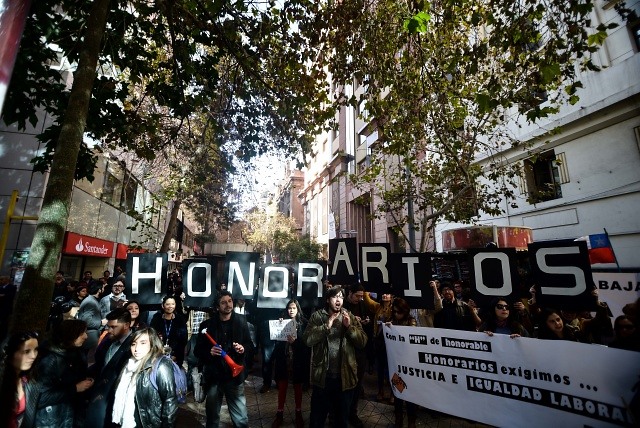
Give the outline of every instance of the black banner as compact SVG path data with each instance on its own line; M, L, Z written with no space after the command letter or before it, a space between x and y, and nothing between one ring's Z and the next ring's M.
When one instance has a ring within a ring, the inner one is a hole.
M329 241L336 258L333 263L317 262L298 263L294 265L260 264L259 253L227 252L224 270L220 258L190 259L183 262L183 288L186 296L185 305L191 307L211 307L218 282L225 282L234 299L256 300L256 308L284 308L287 300L295 297L305 309L323 306L323 283L327 269L334 274L334 284L347 285L356 282L360 274L366 290L377 293L392 293L407 300L412 308L433 309L433 295L428 283L437 270L443 280L459 279L466 275L475 301L481 307L497 296L511 301L522 297L522 287L530 281L535 283L537 300L539 305L568 310L595 310L597 299L585 242L573 241L552 241L529 244L529 265L531 276L520 267L524 262L514 249L480 249L458 254L416 253L391 254L388 244L360 244L359 270L355 265L356 253L351 246L355 244L355 237ZM126 295L142 304L157 304L168 290L167 271L167 254L129 254L127 260Z

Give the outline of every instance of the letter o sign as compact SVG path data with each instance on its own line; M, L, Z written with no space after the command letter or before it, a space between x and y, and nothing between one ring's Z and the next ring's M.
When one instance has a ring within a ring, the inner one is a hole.
M475 282L477 291L486 296L506 296L511 294L513 290L513 285L511 280L509 255L500 252L490 253L477 253L473 258ZM482 262L488 259L497 259L501 265L503 280L503 286L499 288L489 287L485 284L482 272Z

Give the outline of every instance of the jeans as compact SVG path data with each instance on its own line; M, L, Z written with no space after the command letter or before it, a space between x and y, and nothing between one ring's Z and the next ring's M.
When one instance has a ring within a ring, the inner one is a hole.
M244 392L244 383L236 384L234 380L225 383L215 384L209 386L205 403L206 409L206 428L218 428L220 423L220 414L223 398L226 397L227 405L234 427L239 428L248 428L248 417Z
M309 428L324 428L326 419L329 411L332 410L334 415L333 427L338 428L347 428L348 424L349 410L354 393L354 389L343 391L340 378L331 378L327 377L325 381L325 387L321 388L317 386L313 386L311 401L311 410L309 420Z

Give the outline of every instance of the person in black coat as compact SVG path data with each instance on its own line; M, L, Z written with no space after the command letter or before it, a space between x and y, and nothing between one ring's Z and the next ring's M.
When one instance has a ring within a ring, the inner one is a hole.
M244 366L244 356L252 350L252 344L246 318L234 312L232 295L227 291L220 291L216 298L216 305L217 313L201 323L194 353L203 369L204 390L208 393L205 404L206 410L207 427L218 427L223 396L226 397L229 412L234 426L240 428L248 428L248 417L244 392L244 381L247 375L244 369L235 376L224 358L223 353L231 357L235 365ZM210 342L205 333L209 334L219 345L215 346Z
M275 346L274 353L274 377L278 386L278 404L276 416L272 426L274 428L280 427L283 421L284 406L289 382L294 385L295 401L295 427L300 428L304 426L301 409L302 403L302 387L304 383L309 381L310 349L304 342L302 338L307 322L303 315L299 302L293 298L287 303L286 312L281 320L284 318L294 323L296 334L288 336L286 341L278 341Z
M0 387L0 426L11 428L35 428L35 415L38 401L39 389L33 375L35 363L38 356L39 334L32 331L30 332L22 332L11 335L8 339L2 353L2 366L0 370L4 370Z
M84 421L81 400L83 393L93 385L93 379L87 377L87 367L86 358L80 349L87 338L87 325L83 320L71 319L62 321L53 331L51 345L38 365L37 369L40 394L38 402L36 417L36 426L43 427L70 428L83 426Z
M107 314L107 327L109 334L99 343L95 356L96 363L89 368L89 376L94 377L94 385L88 390L88 405L85 426L94 428L111 427L111 415L116 381L131 355L131 332L130 328L131 316L125 308L119 308Z
M178 365L181 367L185 357L185 351L188 340L186 319L179 306L178 301L175 297L167 295L162 299L162 310L157 312L152 318L149 324L158 334L164 346L165 352L169 354Z
M178 406L173 365L169 359L164 357L163 345L159 337L153 328L143 327L131 335L130 356L120 375L119 380L115 388L114 404L111 416L111 421L118 426L124 427L133 426L144 428L174 427Z

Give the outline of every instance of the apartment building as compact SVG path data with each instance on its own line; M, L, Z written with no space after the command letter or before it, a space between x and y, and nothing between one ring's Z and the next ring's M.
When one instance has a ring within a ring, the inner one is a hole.
M516 191L516 207L511 206L508 200L502 200L503 215L497 216L481 215L478 224L495 226L530 227L534 240L574 239L586 235L608 232L620 266L624 268L640 268L640 215L640 113L640 23L623 24L610 1L598 1L593 13L592 24L616 22L621 25L613 30L597 54L597 60L602 68L601 72L588 72L580 76L585 88L579 92L580 100L576 105L564 105L557 114L534 126L521 123L522 128L511 128L518 139L532 143L530 151L511 148L500 154L509 162L520 164L522 172ZM443 250L443 232L465 226L460 224L440 222L436 227L437 249ZM640 10L640 2L627 2L630 7ZM545 132L560 126L560 132L553 134ZM484 165L488 159L481 159L479 164Z
M358 107L343 107L336 115L334 129L317 136L311 155L307 158L308 166L304 170L304 181L299 195L304 212L304 227L303 232L308 234L322 244L327 244L329 239L349 237L355 237L359 243L389 243L392 251L397 252L409 251L405 238L398 230L397 224L392 215L385 213L380 214L378 207L380 202L373 188L365 189L354 186L349 178L350 174L361 174L369 165L371 152L381 143L374 121L367 115L366 105L363 101ZM344 89L347 96L363 94L365 88L356 82ZM403 231L405 236L413 236L413 243L420 243L421 232L411 233L406 226ZM427 231L427 252L435 249L432 231Z

